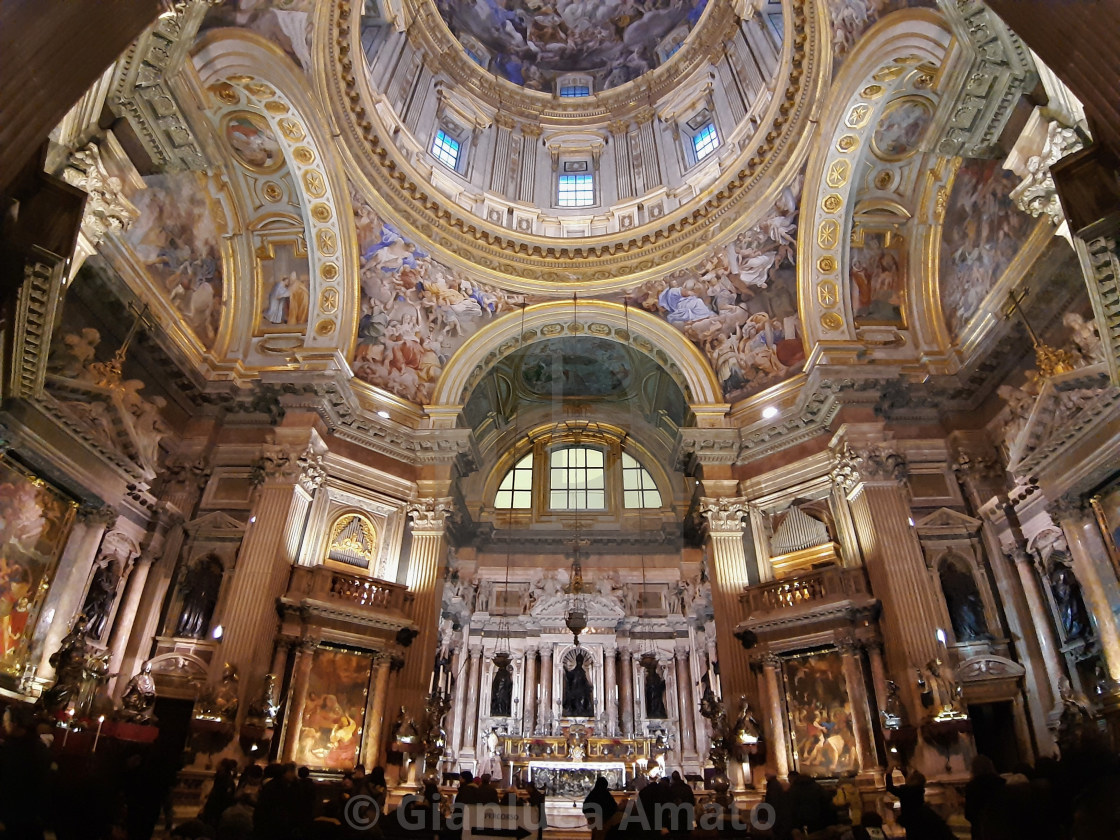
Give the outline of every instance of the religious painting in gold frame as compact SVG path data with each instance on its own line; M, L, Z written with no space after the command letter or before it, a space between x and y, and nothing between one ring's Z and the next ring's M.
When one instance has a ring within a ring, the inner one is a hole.
M0 675L17 678L25 668L39 614L53 579L59 559L69 537L78 504L38 477L5 458L0 458Z
M1120 576L1120 478L1089 499L1103 536L1104 541L1115 571Z
M314 651L302 716L300 721L294 761L312 768L339 771L352 770L359 762L359 751L365 724L365 714L372 667L372 655L343 649L321 647Z
M840 776L858 768L858 752L854 729L852 709L841 654L834 648L783 658L788 715L792 750L799 773L815 776Z
M849 250L849 275L853 313L857 326L892 326L902 329L906 327L907 241L897 230L898 225L892 221L878 221L870 217L857 221L853 227Z

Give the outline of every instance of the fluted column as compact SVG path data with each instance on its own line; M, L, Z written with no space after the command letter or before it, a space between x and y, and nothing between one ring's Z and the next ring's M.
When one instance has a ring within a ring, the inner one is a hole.
M443 570L446 558L446 549L444 539L446 517L450 510L450 499L435 499L421 499L409 505L412 538L407 577L407 585L412 598L411 617L418 631L417 636L405 653L405 665L400 678L401 702L415 720L422 720L437 649Z
M537 156L537 141L542 133L542 128L539 124L529 123L521 125L523 140L521 159L520 178L517 194L519 201L531 204L535 203L536 162Z
M379 653L375 659L375 668L373 682L372 698L365 722L365 735L362 752L362 762L367 770L378 764L378 758L382 744L383 723L387 709L389 676L393 657L387 653Z
M58 565L58 571L41 614L36 636L44 639L42 655L36 673L38 679L49 680L54 679L54 669L49 663L49 657L58 650L62 639L70 629L84 598L83 585L88 578L104 535L117 521L117 512L108 507L83 505L78 509L76 522Z
M467 683L467 695L463 728L464 735L460 748L460 754L468 751L473 757L476 747L476 737L479 715L479 690L481 675L481 659L483 650L481 645L470 647Z
M540 681L541 691L540 702L537 712L537 734L551 735L552 727L552 688L553 684L552 655L552 645L543 645L540 650Z
M852 716L852 722L859 758L859 765L861 772L867 773L879 764L874 744L868 699L866 694L864 677L859 659L859 646L853 642L846 642L839 645Z
M621 723L623 735L629 737L634 735L633 671L631 650L628 644L619 646L620 656L619 704L621 712Z
M1058 697L1058 688L1064 672L1060 657L1060 647L1032 556L1021 547L1015 546L1009 551L1022 583L1025 597L1030 613L1035 618L1029 625L1036 637L1046 672L1050 695L1047 699L1051 706L1057 705Z
M315 652L320 644L317 637L308 636L300 640L296 653L290 690L284 741L281 756L284 762L292 761L295 755L306 707L307 693Z
M936 632L941 622L936 593L932 589L925 561L917 535L910 523L911 516L904 458L897 452L879 424L865 424L860 427L845 426L832 442L836 460L832 475L835 482L845 491L873 593L882 603L881 624L886 645L887 663L901 685L911 686L911 668L922 666L939 655ZM916 713L918 709L916 693L911 692L910 707Z
M875 694L874 701L874 716L877 721L881 712L885 709L888 696L887 679L883 656L883 643L879 640L871 640L866 646L872 678L872 683Z
M700 508L707 521L708 536L711 544L710 565L712 602L716 621L716 640L722 696L727 701L749 693L749 676L747 659L734 633L741 616L740 598L748 581L746 555L744 545L744 519L747 514L747 500L740 498L702 498Z
M240 673L240 714L244 714L250 694L257 691L266 669L277 627L276 599L284 593L301 540L312 495L323 479L321 443L313 430L281 427L275 431L274 442L263 446L262 457L254 466L253 476L257 489L249 521L229 586L229 594L220 618L224 630L220 652L212 665L212 674L221 673L223 660L236 666Z
M770 726L770 742L776 773L781 778L787 778L789 771L789 749L785 717L781 694L779 669L781 665L780 657L770 654L763 659L764 682L766 693L766 705Z
M1064 498L1052 507L1052 514L1063 530L1072 560L1073 570L1082 587L1086 604L1093 614L1099 643L1109 676L1113 682L1120 681L1120 635L1108 589L1116 590L1116 576L1109 563L1107 549L1101 537L1099 528L1087 503L1080 498Z
M604 644L604 705L606 717L607 734L613 736L618 734L618 711L619 707L616 701L617 693L616 663L617 649L614 644Z
M537 647L528 647L525 651L523 694L522 723L523 733L527 736L534 733L536 714L537 682Z
M679 706L679 724L681 736L681 748L682 754L694 755L697 751L693 721L693 705L694 692L689 665L689 650L678 647L674 652L676 664L677 688L680 701Z

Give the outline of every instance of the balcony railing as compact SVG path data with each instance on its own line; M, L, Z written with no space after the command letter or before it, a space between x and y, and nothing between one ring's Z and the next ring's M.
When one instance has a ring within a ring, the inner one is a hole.
M406 586L361 575L349 573L325 566L294 566L286 598L297 601L307 599L331 603L344 603L358 607L406 614L410 596Z
M846 568L833 566L788 578L748 587L739 600L751 618L760 614L839 601L870 597L866 576L862 568Z

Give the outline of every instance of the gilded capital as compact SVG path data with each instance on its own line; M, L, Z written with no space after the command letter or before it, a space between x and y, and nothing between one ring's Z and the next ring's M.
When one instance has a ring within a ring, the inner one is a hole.
M845 442L842 447L836 451L834 465L831 472L832 481L846 491L850 491L862 482L900 482L905 479L907 471L905 458L888 446L880 444L871 444L855 447Z
M326 472L322 465L323 460L321 455L317 454L310 443L301 452L296 448L279 444L266 444L262 449L262 457L253 465L250 478L254 486L270 482L298 484L307 492L314 492L322 483L326 476Z

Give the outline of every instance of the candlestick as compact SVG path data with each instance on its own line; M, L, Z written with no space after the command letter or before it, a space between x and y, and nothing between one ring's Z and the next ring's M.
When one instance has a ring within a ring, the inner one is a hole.
M93 745L92 752L96 752L97 747L99 738L101 733L102 726L105 719L105 715L101 715L98 719L98 727L95 736L95 740Z

